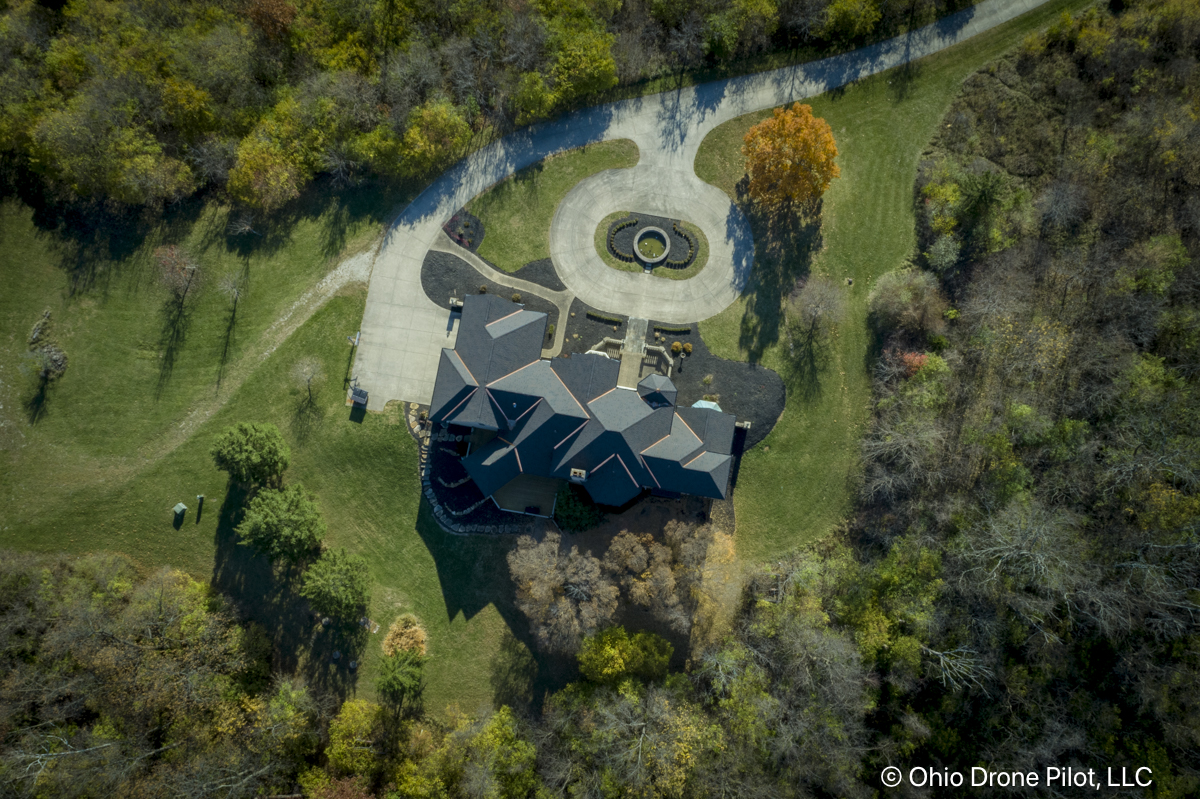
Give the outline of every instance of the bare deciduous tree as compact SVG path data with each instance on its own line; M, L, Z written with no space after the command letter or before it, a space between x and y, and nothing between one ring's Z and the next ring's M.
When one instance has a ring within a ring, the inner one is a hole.
M604 575L599 559L581 553L573 546L568 554L560 550L560 535L548 532L540 544L528 536L520 537L517 548L508 554L510 572L517 587L517 605L529 619L532 631L540 646L548 650L567 653L577 651L583 637L593 633L610 622L617 608L618 588Z
M845 289L835 281L825 276L812 276L798 284L791 297L791 317L795 335L805 342L813 342L829 334L836 325L845 318L846 308Z
M199 265L187 250L177 245L165 245L155 249L154 256L161 282L172 293L179 304L183 305L188 295L198 284L201 271Z

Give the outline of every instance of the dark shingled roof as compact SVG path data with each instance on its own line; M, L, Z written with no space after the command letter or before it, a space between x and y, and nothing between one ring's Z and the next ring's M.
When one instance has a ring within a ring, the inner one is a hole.
M631 501L647 488L718 498L725 497L732 463L734 416L708 408L675 408L677 389L668 378L654 374L642 379L636 391L616 386L620 363L596 352L548 361L539 359L547 318L492 295L475 295L465 298L456 347L442 351L430 412L433 421L501 431L499 436L462 459L464 467L484 494L489 496L521 474L568 479L573 468L587 472L583 484L598 503L619 506Z
M651 374L644 378L638 385L638 392L647 403L654 407L661 407L667 405L674 405L677 397L677 389L669 378L659 374Z
M586 486L595 501L604 505L620 506L640 495L642 489L620 455L614 454L590 473Z
M615 386L619 372L620 362L598 353L588 353L567 358L557 358L552 361L552 367L573 395L581 402L586 404Z

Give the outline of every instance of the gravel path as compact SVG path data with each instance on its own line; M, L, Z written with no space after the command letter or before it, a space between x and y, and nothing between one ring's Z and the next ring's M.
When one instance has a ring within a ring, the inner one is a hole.
M739 295L754 257L747 222L723 193L694 176L693 161L704 136L719 124L741 115L810 97L952 46L1042 5L1046 0L987 0L908 34L819 61L586 109L514 133L474 153L444 173L403 211L388 231L374 266L355 365L360 384L370 392L369 408L379 410L391 399L429 402L441 348L455 344L457 323L427 298L420 286L421 263L440 235L442 224L470 199L498 181L554 153L604 140L630 138L640 147L640 163L628 170L604 172L580 183L560 205L551 230L551 252L567 290L598 309L662 320L698 321L720 312ZM589 265L580 237L591 247L595 226L609 211L632 209L690 221L703 229L710 243L709 265L689 281L659 281L606 268L594 253L595 269ZM661 205L638 205L626 196L615 201L615 192L624 185L641 192ZM580 200L589 196L609 207L589 209ZM689 199L687 208L668 207L672 197ZM677 295L672 284L685 284L703 281ZM595 277L610 272L617 280Z

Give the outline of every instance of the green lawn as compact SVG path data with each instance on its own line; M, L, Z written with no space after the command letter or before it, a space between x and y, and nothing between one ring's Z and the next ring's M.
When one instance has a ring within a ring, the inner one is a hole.
M665 266L654 267L650 275L660 278L678 280L689 279L701 271L707 263L709 252L709 243L703 231L690 223L681 221L680 226L695 237L697 244L697 253L692 263L686 269L678 269ZM640 264L622 261L611 254L607 248L607 235L609 227L614 221L629 215L629 211L620 211L607 215L598 225L594 235L594 245L598 255L605 264L617 270L638 273L644 271Z
M485 235L478 254L505 271L513 272L532 261L549 258L549 230L554 213L562 199L581 180L604 170L635 166L639 156L636 144L629 140L615 140L584 146L543 160L500 182L468 203L466 209L484 222Z
M521 654L507 627L525 632L512 613L510 584L498 563L511 541L447 536L421 508L414 443L394 412L352 422L344 405L344 380L351 365L348 336L362 319L365 289L344 289L260 363L257 350L266 329L345 255L371 245L396 202L376 192L374 212L361 214L342 202L293 221L285 231L231 242L224 235L226 209L210 205L157 227L122 256L105 260L96 281L73 292L63 237L34 227L30 209L10 200L0 205L0 239L7 248L0 299L0 508L0 547L76 553L101 550L124 552L146 569L177 567L233 596L239 610L271 631L282 662L315 683L371 695L381 639L393 617L406 610L420 615L429 630L432 657L426 703L436 712L455 702L470 711L492 701L492 671ZM315 490L329 526L328 542L367 556L375 582L371 615L384 626L367 644L357 678L328 658L331 648L344 648L337 633L315 631L286 581L233 539L225 476L213 467L208 451L214 435L226 425L240 421L274 421L293 447L288 478ZM162 240L185 241L201 261L205 278L172 370L163 375L160 312L166 294L152 279L149 252ZM23 403L34 393L24 339L45 307L53 310L54 334L70 358L66 376L49 390L44 416L32 424ZM216 287L219 276L234 268L248 273L248 291L240 303L225 367L220 368L230 305ZM306 409L290 371L303 356L319 357L325 374L315 405ZM190 507L182 527L176 531L169 508L181 500ZM206 495L202 518L196 524L196 494ZM198 412L212 408L212 418L199 422ZM224 388L217 394L217 376L223 370ZM236 390L231 375L245 374Z
M841 175L825 194L820 229L788 229L766 247L765 221L753 221L758 249L751 287L733 306L700 326L708 347L723 357L754 360L780 372L788 383L789 401L780 422L763 444L745 456L735 494L739 555L761 561L826 533L850 512L855 491L858 443L869 421L870 390L866 299L874 278L905 263L914 248L913 186L919 157L964 78L1021 41L1031 31L1049 24L1063 12L1087 7L1089 0L1060 0L947 51L808 101L831 126L838 144ZM828 346L814 351L791 351L784 331L782 306L796 279L809 271L842 280L853 277L848 316ZM704 140L694 165L699 176L736 197L735 185L745 172L739 146L748 128L771 114L769 110L737 118L718 127Z

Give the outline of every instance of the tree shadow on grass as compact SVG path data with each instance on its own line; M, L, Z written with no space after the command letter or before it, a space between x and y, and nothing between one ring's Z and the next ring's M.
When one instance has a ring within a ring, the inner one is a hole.
M47 376L39 376L34 392L23 403L29 423L33 425L39 423L47 415L48 391L51 381Z
M344 699L355 691L357 672L349 668L350 662L358 660L366 644L367 631L354 622L323 626L298 592L301 567L274 566L268 558L239 543L235 528L242 518L249 493L244 487L231 483L219 512L212 586L226 596L243 620L256 622L264 629L272 647L272 668L275 672L300 676L314 690ZM335 651L342 655L336 660L332 659Z
M448 620L461 614L468 620L490 605L496 607L507 628L500 649L490 664L490 680L496 708L505 703L519 713L538 715L546 697L578 678L579 672L574 658L540 652L530 634L528 619L515 607L515 591L502 550L515 546L516 537L459 536L448 533L441 529L426 499L422 497L416 525L417 531L434 559Z
M888 95L893 103L898 103L908 100L913 94L920 78L925 70L920 61L910 61L887 73Z
M186 296L182 298L171 296L163 305L160 312L162 319L162 326L160 334L161 359L159 376L155 395L160 396L170 381L176 360L185 342L192 317L192 311L186 302Z
M807 401L817 400L821 393L821 374L831 361L831 348L829 339L814 331L805 331L801 333L789 335L788 350L781 372L789 393Z
M230 305L225 330L222 337L222 346L218 364L216 387L219 392L224 375L224 370L229 361L234 342L234 336L239 306L249 275L249 263L244 261L240 275L235 278L229 289L222 289L228 293L230 300Z
M255 232L236 235L227 228L227 215L205 213L210 207L223 208L227 201L206 190L162 208L127 206L96 200L63 198L50 189L43 177L24 167L0 169L0 194L16 197L32 210L33 224L47 237L59 267L67 274L70 295L107 290L116 273L128 274L145 267L146 259L135 257L148 241L182 242L198 231L200 246L221 246L244 257L274 254L290 244L296 226L307 221L320 220L320 246L323 256L332 257L341 252L356 224L365 221L387 225L424 186L426 180L368 180L351 187L339 186L325 175L314 180L298 198L272 215L255 220Z
M306 392L298 403L290 421L290 427L298 446L303 446L307 443L311 436L321 425L326 415L326 410L315 398Z
M755 262L745 294L746 304L740 327L739 344L751 363L758 363L767 349L779 340L785 322L783 305L798 280L806 276L811 268L813 255L821 249L821 205L820 201L811 209L800 209L790 205L764 208L750 202L746 194L746 181L744 177L738 185L740 204L750 222L755 242Z

